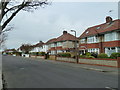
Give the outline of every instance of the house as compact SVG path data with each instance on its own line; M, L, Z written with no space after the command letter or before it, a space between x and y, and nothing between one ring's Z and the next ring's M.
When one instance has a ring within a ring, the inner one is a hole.
M78 44L78 39L74 36L70 34L66 31L63 31L63 34L60 36L56 38L51 39L48 41L46 43L48 47L48 53L49 51L51 55L53 55L63 52L73 52L71 51L75 50L75 42L77 41Z
M120 52L120 19L114 20L109 16L106 17L106 22L102 24L91 27L84 31L79 38L79 49L81 53L81 54L87 52L85 51L90 52L97 52L98 54L101 53L105 53L109 55L110 57L111 53L116 52Z
M47 53L48 48L46 43L45 43L41 41L40 42L34 45L33 46L33 50L29 51L32 52L43 52Z

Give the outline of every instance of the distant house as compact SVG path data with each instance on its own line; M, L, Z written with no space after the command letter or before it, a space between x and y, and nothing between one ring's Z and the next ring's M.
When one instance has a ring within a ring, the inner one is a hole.
M13 52L17 52L17 50L15 49L9 49L2 51L5 53L11 53L12 55Z
M115 20L111 20L113 19L109 16L106 17L106 22L102 24L91 27L86 30L83 33L79 38L79 48L82 54L83 53L86 51L90 52L105 53L109 55L111 55L111 53L116 52L120 52L120 19Z
M33 49L29 52L42 52L43 50L42 51L44 42L40 41L40 42L34 45L33 44Z
M63 52L69 52L75 49L75 42L76 40L78 44L78 39L74 36L70 34L66 31L63 31L63 34L60 36L56 38L51 39L47 42L46 43L48 47L48 53L49 51L51 55L53 55Z

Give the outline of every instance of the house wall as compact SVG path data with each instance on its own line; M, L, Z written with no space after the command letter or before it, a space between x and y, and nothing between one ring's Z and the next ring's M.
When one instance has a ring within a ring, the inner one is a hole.
M70 48L74 48L75 46L75 42L71 41L63 41L59 42L48 44L48 49L51 53L50 54L52 55L63 52L67 52L66 51L65 49Z
M86 49L90 52L92 49L96 51L98 49L100 50L97 52L101 53L105 53L109 55L109 57L111 53L110 53L109 49L108 51L107 49L112 48L116 48L114 49L116 50L112 51L111 52L119 52L120 42L120 31L113 31L115 32L111 32L103 34L102 35L89 37L80 39L80 41L79 45L80 49L83 49L83 48L80 47L86 47L84 49Z
M74 48L75 44L75 42L71 41L66 41L64 42L63 43L62 48Z

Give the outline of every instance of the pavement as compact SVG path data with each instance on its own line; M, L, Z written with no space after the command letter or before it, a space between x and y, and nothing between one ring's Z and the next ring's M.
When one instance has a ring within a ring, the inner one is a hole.
M2 55L0 53L0 90L2 90L2 86L3 88L2 83Z

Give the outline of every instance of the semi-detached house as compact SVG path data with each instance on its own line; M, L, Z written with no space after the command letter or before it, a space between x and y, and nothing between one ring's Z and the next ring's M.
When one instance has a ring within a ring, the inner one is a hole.
M111 53L116 52L120 52L120 19L115 20L111 20L113 19L109 16L106 17L106 22L102 24L91 27L84 31L79 38L79 49L81 53L84 53L85 51L90 52L97 52L98 54L101 53L105 53L109 55L111 55Z
M72 52L76 49L74 48L75 46L75 42L79 43L78 42L78 39L77 38L66 31L63 31L63 34L60 36L56 38L51 39L47 42L46 43L48 46L48 50L49 54L53 55L63 52Z

